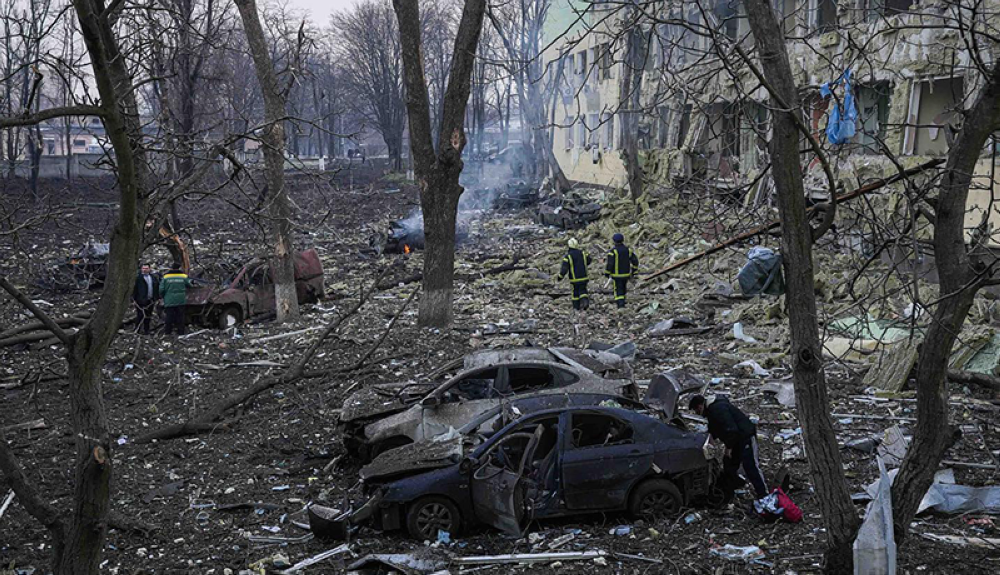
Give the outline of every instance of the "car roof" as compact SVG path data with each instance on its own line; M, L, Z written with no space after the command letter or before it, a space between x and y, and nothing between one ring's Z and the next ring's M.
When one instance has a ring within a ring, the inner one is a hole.
M536 401L555 400L559 398L566 398L572 405L548 408L535 411L529 411L516 421L520 421L528 417L544 411L562 410L580 407L596 406L605 401L614 401L635 406L641 405L640 403L622 396L610 393L590 392L568 392L564 393L541 393L519 396L508 400L504 403L481 413L457 430L461 433L465 433L499 414L504 409L510 406L521 407Z
M570 371L579 374L591 374L590 370L581 369L569 364L550 361L538 360L513 360L509 361L501 361L467 369L463 369L447 380L449 382L462 376L481 371L503 367L555 367Z

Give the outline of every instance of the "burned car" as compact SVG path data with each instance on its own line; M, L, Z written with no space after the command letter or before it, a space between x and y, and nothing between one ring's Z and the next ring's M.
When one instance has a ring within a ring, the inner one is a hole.
M719 455L709 443L708 433L685 430L652 415L618 407L595 405L566 407L535 412L509 424L476 447L467 449L441 468L423 471L411 476L380 483L375 475L365 482L371 499L349 521L370 520L377 529L390 530L404 527L413 538L435 540L440 530L455 536L473 525L484 524L519 536L530 521L579 514L626 511L637 517L667 516L678 513L682 507L711 502Z
M539 206L538 215L538 220L540 224L558 227L565 230L585 227L588 224L601 218L601 204L578 195L568 193L563 199L555 198L549 199Z
M494 191L493 200L493 207L497 209L518 209L526 207L537 202L539 198L539 193L538 189L523 181L509 182L500 188Z
M202 285L188 289L186 313L190 319L209 325L216 325L221 329L226 329L254 316L270 313L275 310L275 289L273 275L268 262L262 259L255 259L241 267L230 280L220 286ZM294 262L295 281L297 296L300 303L313 302L323 298L325 293L322 264L316 249L311 249L296 254Z
M609 393L638 399L638 392L634 382L628 379L609 379L602 374L619 375L627 373L582 352L560 348L528 348L516 350L496 351L473 354L465 359L465 369L443 383L430 382L383 384L371 386L355 393L346 399L339 419L344 428L345 445L366 460L385 450L436 436L463 425L480 414L500 405L503 400L527 394L581 392ZM572 356L591 364L586 365Z

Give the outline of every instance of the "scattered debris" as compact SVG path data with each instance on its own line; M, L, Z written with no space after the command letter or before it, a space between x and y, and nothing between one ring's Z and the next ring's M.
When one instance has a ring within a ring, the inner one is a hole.
M299 562L280 572L283 575L290 575L298 572L310 566L335 556L349 552L350 548L346 543Z
M763 559L765 555L761 548L755 545L745 546L738 546L730 544L712 548L708 551L711 555L731 561L740 561L748 563L758 560Z

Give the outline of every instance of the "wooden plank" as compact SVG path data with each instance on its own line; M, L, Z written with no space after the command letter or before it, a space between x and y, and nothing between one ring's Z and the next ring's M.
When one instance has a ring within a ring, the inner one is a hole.
M7 426L1 429L2 432L27 430L45 429L47 426L43 418L35 420Z
M605 551L570 552L532 553L483 556L456 557L452 559L452 563L459 565L486 565L509 564L529 564L562 561L588 560L606 556Z
M880 390L897 393L902 391L917 360L919 343L916 339L901 341L891 345L883 354L879 363L867 372L863 380L863 388L873 387Z

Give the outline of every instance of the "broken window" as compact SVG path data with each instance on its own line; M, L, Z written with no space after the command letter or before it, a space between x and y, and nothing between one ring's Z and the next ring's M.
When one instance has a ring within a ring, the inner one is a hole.
M633 431L630 425L615 417L604 414L594 413L574 413L572 417L571 439L573 448L582 448L612 445L629 444L633 442Z
M576 73L579 75L585 75L587 70L587 50L582 50L577 54L576 59Z
M776 15L780 22L782 30L783 36L788 36L794 33L796 22L796 15L798 11L798 7L795 0L773 0L773 8Z
M605 149L613 149L615 146L614 138L615 116L610 113L604 113L604 117L602 133L603 133L602 140L602 147Z
M611 44L607 43L599 45L598 49L600 53L600 80L605 80L613 78L612 70L613 60L611 48Z
M717 0L715 7L714 14L717 19L719 30L725 36L732 40L736 40L738 36L739 25L738 12L738 0Z
M909 12L915 3L915 0L860 0L860 6L864 13L864 17L866 21L874 21L880 18L894 15Z
M856 103L859 116L856 135L854 141L861 148L860 153L869 154L880 154L882 149L880 142L884 142L888 120L891 90L890 82L879 82L858 87Z
M566 150L573 148L574 144L573 131L575 127L573 118L567 116L564 121L564 124L562 128L564 142L564 146Z
M683 109L681 114L681 118L678 130L678 137L676 142L676 146L678 149L683 148L687 135L690 129L691 122L692 106L691 104L686 104Z
M589 149L593 149L599 146L600 133L599 132L599 118L597 114L589 114L587 119L588 129L587 144Z
M961 118L959 110L964 99L964 82L962 77L915 81L913 85L907 118L907 126L904 136L904 154L927 155L942 155L947 152L956 133Z
M74 139L76 140L73 140L73 146L76 147L85 147L87 144L85 140L78 139Z
M583 148L587 146L587 134L588 132L586 124L582 117L577 121L576 127L577 133L576 146Z
M547 367L510 367L508 370L508 382L510 392L517 393L524 393L533 390L553 387L554 383L554 378L552 373Z
M456 382L446 390L442 397L442 403L454 403L464 401L487 399L493 395L494 387L498 371L496 367L469 374Z
M761 152L766 149L768 112L765 107L755 102L747 102L742 106L740 121L740 135L739 150L742 152L740 166L746 169L757 167L760 163Z
M813 29L819 32L825 32L836 29L837 25L837 0L809 0L809 5Z
M667 147L669 135L670 108L666 106L661 106L657 108L658 116L658 145L661 149Z

